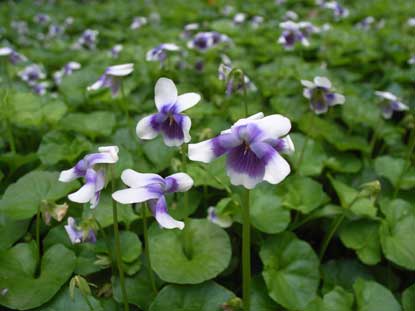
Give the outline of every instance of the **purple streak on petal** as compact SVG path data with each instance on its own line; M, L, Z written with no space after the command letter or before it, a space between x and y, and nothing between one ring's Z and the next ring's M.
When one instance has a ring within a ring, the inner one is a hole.
M166 178L165 179L165 192L176 192L178 190L179 186L179 185L177 181L174 177L168 177Z
M152 116L150 120L150 124L154 131L160 131L161 127L161 125L168 117L168 115L164 113L157 113L153 115Z
M160 183L160 181L150 184L146 185L145 187L148 191L160 195L158 196L162 196L164 194L166 186L164 181L163 179L163 183Z
M334 102L336 97L334 93L329 92L325 92L324 97L326 101L326 103L330 106L332 106Z
M181 140L184 139L183 126L183 116L180 114L173 114L175 115L170 115L161 125L160 129L168 138L173 139Z
M259 159L256 155L245 143L239 146L232 149L228 153L227 162L227 166L231 168L235 172L249 175L251 177L255 177L264 176L265 170L265 162Z
M231 149L241 144L243 142L233 133L229 133L225 134L222 134L212 139L212 149L214 153L215 156L218 157L222 155Z
M85 242L94 243L95 245L96 241L96 237L95 232L91 229L90 229L87 236L85 237L83 241Z
M77 176L81 177L85 176L88 165L87 161L86 161L83 159L81 159L74 167L76 175L79 175Z
M269 141L270 145L278 152L280 153L284 151L287 147L287 145L285 141L282 139L278 138Z

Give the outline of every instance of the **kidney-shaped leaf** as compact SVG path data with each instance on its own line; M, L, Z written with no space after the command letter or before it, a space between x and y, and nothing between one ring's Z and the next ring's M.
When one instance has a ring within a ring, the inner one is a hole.
M401 311L401 307L394 297L392 293L388 289L376 282L372 281L367 281L362 279L358 279L353 286L355 293L357 305L357 311Z

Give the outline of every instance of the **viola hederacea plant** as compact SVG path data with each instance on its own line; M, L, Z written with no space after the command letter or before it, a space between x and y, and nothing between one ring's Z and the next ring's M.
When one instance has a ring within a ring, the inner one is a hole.
M415 256L413 238L415 234L415 117L413 89L415 15L408 0L347 1L335 0L197 1L87 1L8 1L0 1L0 264L0 310L92 311L96 310L151 311L191 310L216 311L353 311L413 311Z

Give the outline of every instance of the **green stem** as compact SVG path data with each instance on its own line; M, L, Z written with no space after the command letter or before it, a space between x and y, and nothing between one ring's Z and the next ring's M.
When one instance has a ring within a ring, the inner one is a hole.
M126 97L125 93L124 84L122 80L121 83L121 88L122 104L123 108L124 108L127 120L127 124L130 124L129 107Z
M124 308L125 311L129 311L128 299L125 285L124 272L122 268L121 250L118 224L117 203L113 198L112 202L113 212L113 220L114 234L115 248L116 258L119 275L120 281L120 285L123 298ZM110 166L111 172L111 189L113 194L115 191L115 178L113 166Z
M372 157L374 150L375 145L378 137L378 133L380 126L382 122L381 118L379 118L378 122L376 124L375 128L374 128L370 143L369 144L369 156Z
M186 257L191 258L192 256L192 239L190 231L189 222L188 192L187 191L182 195L184 195L183 200L184 200L183 204L184 206L183 207L185 211L185 215L184 220L185 225L182 234L183 232L182 238L183 236L183 249L186 256ZM181 147L182 165L182 171L185 172L187 171L187 164L186 147L184 143Z
M306 134L305 132L306 136L304 142L302 146L298 160L295 167L298 172L299 170L303 160L306 148L309 138L309 137L307 134L311 131L309 130L313 127L315 116L311 114L311 119L309 123L308 124Z
M242 237L242 259L243 281L243 301L244 311L250 311L250 293L251 271L250 244L250 191L246 188L244 201L242 205L242 218L243 222Z
M110 241L105 231L105 230L98 221L95 217L94 215L94 220L98 226L99 230L101 233L104 239L106 246L108 250L108 254L110 255L110 258L114 258L112 256L112 249ZM111 262L111 268L113 268L113 264Z
M411 164L411 158L413 154L415 146L415 127L411 132L408 142L409 147L408 151L402 171L399 176L394 190L393 196L394 200L398 195L402 180L402 179L405 174L405 173L410 166Z
M332 238L340 225L344 219L344 214L341 214L336 217L332 223L329 231L324 238L320 251L320 256L319 254L320 261L323 259L324 255L329 244Z
M82 296L87 304L90 310L93 311L94 311L94 308L88 298L87 295L86 295L81 291Z
M143 203L142 207L141 205L141 210L143 222L144 247L145 255L147 259L148 265L148 271L150 282L153 290L157 295L157 289L152 268L149 246L148 236L147 221L146 212L147 208L147 204Z
M39 262L40 262L41 255L40 242L40 232L41 214L40 207L37 208L36 219L36 242L38 250L38 254Z

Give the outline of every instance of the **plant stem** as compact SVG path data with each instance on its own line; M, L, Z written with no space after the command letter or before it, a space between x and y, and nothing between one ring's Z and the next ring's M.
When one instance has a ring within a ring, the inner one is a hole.
M370 143L369 144L369 157L372 157L374 149L378 135L378 131L382 122L381 117L380 117L373 131L373 132Z
M90 310L93 311L94 311L94 308L88 298L87 295L86 295L81 291L82 296L87 304Z
M242 205L242 218L243 222L242 237L242 259L243 281L243 301L244 311L250 311L250 293L251 271L250 244L250 190L246 189L245 194L244 201Z
M336 217L332 223L329 231L328 234L326 234L322 243L319 256L320 260L320 262L323 258L327 248L333 236L344 219L344 214L341 214Z
M120 89L121 87L122 104L125 111L126 116L127 120L127 124L129 125L130 124L129 107L128 102L127 102L125 93L124 84L122 80Z
M127 294L125 285L124 272L122 268L121 250L118 224L117 205L116 201L113 198L112 202L113 212L113 221L114 233L115 249L117 265L119 274L121 291L122 292L124 307L124 311L128 311L129 309ZM110 168L111 172L111 189L113 194L115 190L115 178L113 166L111 164Z
M184 197L183 198L184 202L183 202L185 213L184 221L185 225L182 234L183 232L183 247L185 255L190 259L192 255L192 248L191 246L192 242L192 238L190 233L189 222L188 192L187 191L183 193ZM182 165L182 171L185 172L187 171L187 166L186 147L184 143L181 147Z
M410 166L411 164L411 157L413 154L415 146L415 127L411 132L408 142L409 147L408 151L402 171L399 176L394 190L393 196L394 200L398 195L402 180L402 179L405 174L405 173Z
M37 208L36 221L36 242L38 250L38 254L39 262L40 262L41 255L40 242L40 227L41 217L40 207Z
M112 249L110 241L107 235L106 234L105 230L98 221L95 217L94 215L94 220L98 226L99 230L101 233L104 239L106 246L108 250L108 254L110 255L110 258L113 258L112 253ZM111 261L111 269L113 269L113 264Z
M296 164L296 170L299 171L301 164L302 163L306 148L309 138L309 137L307 134L313 126L314 122L315 116L311 114L311 119L309 123L308 123L306 136L303 144L300 153L298 160Z
M153 290L157 295L157 288L155 283L154 274L153 274L151 261L149 247L147 224L146 212L147 208L147 203L143 203L142 207L141 205L141 210L143 222L144 247L145 255L147 259L148 265L148 270L150 282Z

